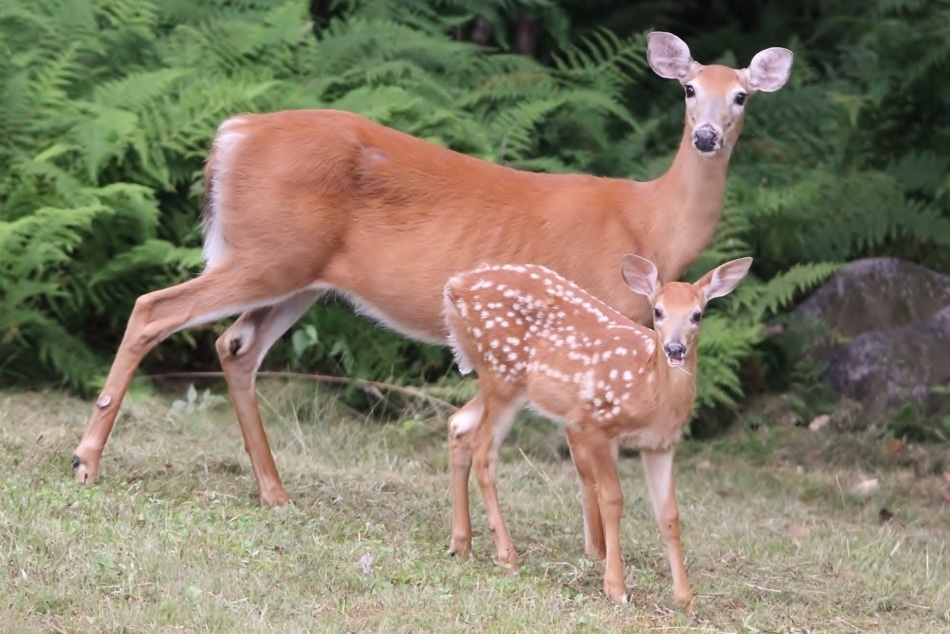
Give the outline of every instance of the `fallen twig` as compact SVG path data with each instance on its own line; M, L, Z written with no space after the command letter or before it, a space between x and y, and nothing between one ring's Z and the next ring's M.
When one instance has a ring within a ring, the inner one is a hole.
M455 412L459 408L449 402L427 393L421 389L365 379L350 378L328 375L272 371L262 371L257 373L259 377L307 380L324 383L347 384L352 383L369 394L379 398L383 398L380 390L395 392L434 403ZM193 371L191 372L171 372L146 375L152 379L224 378L224 373L219 371Z
M769 588L750 583L744 581L744 585L745 585L751 588L763 591L775 593L781 593L783 590Z

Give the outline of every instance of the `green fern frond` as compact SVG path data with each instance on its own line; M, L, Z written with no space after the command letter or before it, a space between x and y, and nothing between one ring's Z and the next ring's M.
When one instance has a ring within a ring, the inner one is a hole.
M791 305L793 301L803 293L812 289L823 282L840 269L844 265L837 263L803 263L794 266L770 279L767 283L758 287L759 292L754 305L755 314L760 318L775 314L781 309Z
M644 35L639 34L624 40L607 29L597 29L585 37L578 43L555 57L554 64L562 76L573 83L594 87L611 92L616 92L631 84L643 75L648 67L644 54L646 39Z

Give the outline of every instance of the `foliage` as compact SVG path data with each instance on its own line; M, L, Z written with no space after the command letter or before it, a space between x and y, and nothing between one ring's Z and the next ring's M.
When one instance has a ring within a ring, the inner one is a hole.
M931 79L950 55L950 8L935 0L875 0L869 3L818 1L802 14L775 0L751 4L730 0L715 4L635 2L621 8L595 0L478 1L305 0L45 0L33 3L0 0L0 50L7 61L0 76L0 208L0 376L5 381L55 381L86 392L102 379L136 296L192 277L200 268L198 217L201 165L217 123L237 112L303 107L330 107L356 111L387 125L485 159L527 169L650 178L666 168L678 142L682 118L681 94L646 70L643 35L654 25L684 35L698 60L742 65L761 47L784 44L797 53L790 84L778 93L754 97L741 144L733 157L724 215L713 245L691 269L688 277L741 254L755 256L754 274L734 294L711 309L702 340L700 406L735 406L743 393L743 371L750 359L770 355L765 327L842 263L871 254L905 257L940 270L950 270L950 194L946 84ZM332 299L309 313L267 363L363 378L415 383L440 380L451 370L447 352L408 341L355 317ZM214 327L178 334L147 360L147 367L204 368L214 364ZM515 34L527 21L543 33L537 59L513 53ZM467 36L478 19L493 24L493 48L474 45ZM780 374L790 369L766 363Z
M523 56L496 54L442 35L459 18L412 12L379 11L380 3L355 3L346 17L330 20L315 38L305 18L307 6L298 0L190 3L143 0L55 0L31 5L5 0L0 6L1 45L12 61L3 69L0 126L9 143L0 150L2 208L0 238L2 247L0 333L5 360L0 371L9 379L56 378L79 390L88 387L114 349L135 297L193 275L200 264L196 223L201 163L217 123L235 112L303 107L329 107L356 111L388 125L462 151L515 166L563 170L578 168L578 156L593 156L609 148L609 120L629 118L618 97L642 48L642 36L624 40L606 34L570 51L568 60L551 69ZM331 344L312 348L323 365L357 376L418 377L431 358L449 358L347 317L333 307L325 307L308 318ZM194 341L186 333L166 358L188 363ZM349 355L355 347L377 351L378 355ZM542 141L553 150L541 157L537 147ZM401 360L421 356L423 365Z

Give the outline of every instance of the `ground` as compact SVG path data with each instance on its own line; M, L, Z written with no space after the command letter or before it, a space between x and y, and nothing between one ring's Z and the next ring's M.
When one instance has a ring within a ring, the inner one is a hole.
M100 483L85 488L70 481L70 458L91 405L60 394L0 393L0 450L5 468L0 480L0 560L4 590L0 605L0 629L45 632L145 631L220 632L444 632L605 631L654 632L950 632L950 508L944 471L890 460L880 441L796 428L737 429L716 441L683 443L677 458L677 481L687 565L697 597L688 610L673 607L668 564L636 456L620 459L626 500L622 540L631 605L613 605L601 595L603 564L585 559L577 484L556 427L532 418L519 424L504 448L499 472L501 502L523 565L518 575L506 575L491 563L493 545L473 482L474 561L461 564L447 555L450 504L444 415L409 418L384 424L350 412L329 392L271 382L263 386L262 407L277 461L295 506L283 509L260 507L241 437L228 404L195 397L171 407L176 396L141 394L128 398L103 460Z

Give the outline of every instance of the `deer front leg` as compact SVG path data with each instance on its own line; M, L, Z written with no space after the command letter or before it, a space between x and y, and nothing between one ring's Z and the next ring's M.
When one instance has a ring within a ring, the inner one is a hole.
M660 452L641 451L641 457L649 491L657 520L666 544L673 582L673 598L678 605L687 605L692 601L693 593L687 576L682 549L678 507L675 495L673 476L673 465L674 449Z

